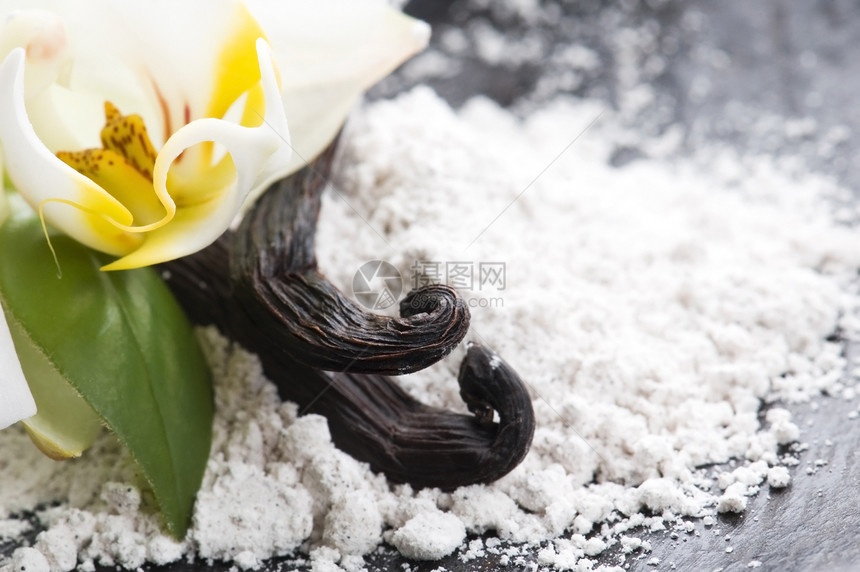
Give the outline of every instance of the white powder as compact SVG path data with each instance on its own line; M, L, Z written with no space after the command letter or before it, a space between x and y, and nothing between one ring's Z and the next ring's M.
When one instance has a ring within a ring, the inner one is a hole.
M529 549L544 567L586 570L603 551L617 546L628 559L647 554L651 546L635 536L643 529L690 532L682 518L704 518L706 526L718 512L741 512L760 486L785 487L791 480L777 449L803 436L786 409L770 407L763 427L757 414L765 402L807 400L824 391L841 395L847 389L839 344L826 341L839 325L856 323L858 301L850 283L860 263L856 231L833 223L825 199L837 191L826 179L802 176L766 159L741 158L724 149L705 149L697 159L663 159L668 143L639 139L638 147L662 150L618 169L608 162L617 145L639 136L620 128L613 114L595 102L561 99L522 120L480 98L456 113L426 89L416 89L394 101L372 104L351 125L335 182L339 193L326 196L319 232L319 257L323 270L348 292L354 272L367 260L387 259L400 269L408 286L415 262L505 262L505 288L460 290L473 307L470 340L487 345L518 370L531 389L538 424L532 449L520 467L493 485L465 487L450 494L393 485L332 446L324 418L298 415L294 405L280 402L254 358L211 331L200 332L217 382L213 449L188 538L180 544L162 534L153 502L128 458L110 435L104 435L84 458L58 465L41 457L19 428L0 432L0 515L5 535L19 535L29 527L16 515L36 509L45 528L31 548L21 548L0 569L63 570L100 563L134 569L147 561L162 564L188 558L226 560L248 569L275 555L305 554L314 570L359 570L364 556L386 541L410 558L437 559L461 547L463 560L501 553L496 542L464 546L465 534L489 532L515 543L546 543ZM462 349L440 364L401 380L406 389L427 403L463 411L455 379ZM602 112L599 121L548 168L549 163ZM732 460L739 464L715 474L699 466ZM515 564L522 555L515 548L503 558Z
M723 494L718 498L717 508L718 512L741 512L745 510L747 505L747 496L749 493L749 486L739 482L728 486Z
M434 560L450 554L463 543L466 536L466 530L462 521L453 514L436 511L423 512L412 518L394 532L389 541L404 555L409 558L421 560Z
M774 466L768 471L767 480L770 487L775 488L783 488L789 485L791 477L787 468L783 466Z
M30 523L26 521L21 521L16 519L0 520L0 540L13 539L29 531L33 528Z

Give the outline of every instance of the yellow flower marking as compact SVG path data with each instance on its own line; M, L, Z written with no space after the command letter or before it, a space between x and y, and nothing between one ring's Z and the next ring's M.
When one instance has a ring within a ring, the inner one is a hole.
M229 225L229 220L255 185L262 185L277 167L266 164L276 153L285 169L290 160L273 127L262 125L271 112L276 127L286 133L287 129L277 85L279 81L262 29L245 6L239 3L227 39L218 46L207 98L169 102L163 98L157 84L152 84L162 109L166 140L160 150L154 148L141 115L123 115L111 102L105 102L105 125L101 132L101 148L59 151L56 156L76 173L75 190L62 196L41 196L35 204L47 233L47 222L76 217L85 230L82 242L121 258L102 269L113 270L143 266L179 257L206 246ZM66 206L79 212L60 216ZM168 103L181 106L170 109Z
M157 154L150 140L142 118L138 115L123 116L111 102L105 102L106 123L101 132L101 140L103 147L72 152L58 152L57 157L104 189L125 206L132 213L134 226L147 225L158 222L165 217L166 211L154 192L152 174Z
M262 124L262 118L255 111L261 113L264 109L264 102L262 90L259 84L261 75L257 61L256 42L258 38L266 39L266 35L258 23L244 5L239 5L234 34L223 46L217 59L219 72L216 76L213 94L206 111L206 116L221 118L242 94L248 93L241 124L247 127L256 127Z
M217 70L211 92L211 98L207 104L204 117L222 118L241 97L245 95L239 124L246 127L257 127L263 124L263 115L266 103L260 80L261 74L257 59L256 42L259 38L266 39L266 35L256 20L244 5L238 4L234 32L223 44L216 58ZM231 157L227 156L214 162L215 145L209 141L200 145L198 149L189 150L190 161L177 161L171 173L171 195L178 203L195 196L188 204L196 204L209 198L213 192L220 192L234 178L235 170ZM206 189L200 188L198 178L203 174L214 183L214 188Z
M58 158L101 187L128 209L134 219L131 225L121 225L126 231L139 232L157 228L172 221L174 213L169 213L153 188L153 171L157 153L152 144L142 118L138 115L123 115L111 102L105 102L105 125L101 132L102 147L80 151L64 151L57 153ZM236 31L219 53L215 84L204 116L221 118L241 96L245 95L240 124L247 127L260 126L265 105L256 50L256 39L266 36L246 7L240 5L236 18ZM215 144L207 141L198 148L185 151L194 158L190 162L177 160L168 174L168 189L177 209L201 205L219 195L235 180L236 172L232 158L228 155L213 163Z
M105 149L109 149L121 154L140 172L147 178L151 179L157 153L153 147L142 119L139 115L123 116L113 104L106 102L105 106L106 124L101 133L101 141Z

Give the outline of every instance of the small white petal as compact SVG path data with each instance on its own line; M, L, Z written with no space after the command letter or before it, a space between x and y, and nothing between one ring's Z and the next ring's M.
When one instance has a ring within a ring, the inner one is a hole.
M293 172L312 160L331 142L362 92L386 76L405 60L426 47L429 37L429 26L390 8L385 2L362 0L319 0L312 2L291 2L264 0L246 0L246 4L263 27L271 41L279 68L282 72L281 86L295 152L289 170Z
M224 56L233 53L236 46L229 44L243 35L250 37L251 47L262 31L239 0L149 0L145 2L124 2L112 0L0 0L0 19L15 10L53 14L53 20L61 22L67 34L73 60L67 86L73 90L101 96L100 105L108 99L125 114L140 114L144 119L155 147L159 148L171 134L190 121L212 115L212 91L218 89L219 74L232 66L225 64ZM87 114L88 129L87 138L97 138L102 118L100 113ZM0 59L6 55L0 50Z
M26 91L28 98L39 94L55 82L67 83L71 69L73 52L62 19L56 14L47 10L33 9L23 9L8 13L4 11L0 12L0 51L0 59L4 59L14 49L20 47L25 48L27 56Z
M13 344L4 313L0 310L0 430L12 424L36 414L36 406L25 378Z
M91 147L98 143L98 132L96 128L103 115L103 98L98 99L94 104L83 106L79 104L94 96L77 93L70 97L67 87L70 80L74 57L74 50L62 17L58 13L42 8L33 9L38 2L11 2L7 0L0 0L0 62L15 48L24 48L26 52L25 81L25 98L29 116L33 121L35 130L46 145L53 151ZM91 127L81 130L80 125ZM74 127L67 125L71 121Z
M144 118L156 149L183 126L191 121L212 115L212 91L218 88L219 75L226 66L223 57L231 41L244 34L252 34L250 50L261 32L242 4L236 0L149 0L145 2L118 2L114 0L79 0L59 6L77 52L71 83L72 88L98 93L115 104L126 114L137 113Z
M2 225L11 213L11 209L7 195L5 191L5 176L3 166L3 160L2 153L0 153L0 225Z
M92 93L72 91L55 83L37 96L27 99L26 109L34 130L45 145L52 153L101 147L98 129L92 129L93 125L102 125L104 121L104 98Z

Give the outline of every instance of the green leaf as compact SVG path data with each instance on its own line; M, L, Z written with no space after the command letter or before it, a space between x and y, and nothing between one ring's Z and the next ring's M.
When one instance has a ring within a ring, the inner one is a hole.
M129 450L151 486L171 535L182 539L190 522L193 501L200 485L210 449L213 402L210 374L190 324L162 280L150 269L105 273L98 269L111 260L63 236L51 237L62 272L60 278L38 219L11 218L0 229L0 297L11 329L18 329L88 404Z

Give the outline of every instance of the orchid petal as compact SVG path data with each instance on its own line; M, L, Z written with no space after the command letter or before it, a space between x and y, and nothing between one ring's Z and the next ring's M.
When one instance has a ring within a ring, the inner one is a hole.
M104 99L94 94L72 91L55 83L35 97L26 98L26 109L34 130L47 148L54 153L66 150L91 148L98 144L98 130L89 129L93 125L97 125L103 120Z
M330 0L311 2L277 2L262 0L247 0L247 5L256 19L264 24L280 67L283 71L282 92L294 144L294 154L288 172L294 172L313 159L331 142L362 92L391 72L405 60L425 47L429 39L429 26L390 8L383 2L352 0Z
M145 4L107 0L0 0L0 14L20 7L28 15L12 26L7 44L18 45L28 39L27 60L15 49L0 68L0 137L13 184L45 220L87 246L123 257L106 269L126 268L156 263L194 252L212 243L229 226L238 210L272 183L313 159L334 137L360 94L428 43L429 27L378 2L335 0L318 3L222 0L153 0ZM149 171L139 169L141 178L132 190L118 163L90 142L100 133L93 111L98 100L116 105L127 117L138 116L158 153L151 195L141 198ZM25 88L24 60L31 74L31 54L54 45ZM268 36L274 40L280 68L275 68L267 49L258 47ZM287 140L286 116L290 116L294 144ZM0 38L0 56L9 49ZM54 156L55 151L75 170Z
M24 375L15 349L4 313L0 310L0 429L4 429L10 425L36 414L36 405Z
M2 152L0 152L0 227L3 224L11 213L11 209L5 187L6 180L5 173L3 166L3 159Z
M0 13L5 14L5 19L0 25L0 60L4 59L13 49L24 48L27 53L25 75L25 97L28 113L40 138L53 152L63 149L85 148L91 145L97 132L86 127L98 125L103 99L96 95L67 89L71 77L75 51L63 15L58 11L65 6L56 2L20 0L0 0Z
M167 141L157 157L153 174L153 180L157 195L168 194L168 173L177 158L190 148L202 143L213 142L226 148L229 158L235 166L235 181L221 193L199 204L182 205L169 224L150 230L140 248L103 268L105 270L121 270L154 264L196 252L212 243L227 229L249 193L259 188L263 188L281 176L291 154L286 121L278 91L277 80L268 45L263 39L256 42L265 108L260 116L262 123L259 127L246 127L222 120L211 118L194 121L178 131Z
M10 425L35 414L36 406L18 359L5 316L4 312L0 308L0 429L4 429ZM0 182L0 226L9 215L11 209ZM2 157L0 157L0 181L3 181L3 168Z
M21 47L27 51L28 67L26 74L26 91L28 98L38 95L54 83L67 81L71 69L72 51L62 19L56 14L47 10L21 9L7 14L4 21L0 25L0 59L5 58L12 50Z
M52 224L85 245L112 254L122 255L135 248L141 241L140 237L126 232L113 224L127 225L132 223L132 215L123 205L103 189L58 159L39 139L27 117L24 95L24 75L25 51L19 48L10 53L0 67L0 138L5 166L12 183L32 208L43 214Z
M0 13L7 14L14 10L45 13L62 22L73 50L73 66L69 74L68 87L77 93L100 95L99 107L106 98L128 114L140 114L148 126L156 147L160 147L171 134L189 122L204 117L219 117L218 108L226 109L255 79L235 80L248 72L248 66L235 65L244 58L254 65L254 41L265 34L242 3L237 0L155 0L143 3L108 0L78 0L71 2L52 0L0 0ZM90 143L97 142L101 119L100 108L84 105ZM230 81L219 81L225 73L231 75ZM222 90L213 94L217 85Z
M196 119L219 116L218 109L226 110L235 98L248 89L248 80L223 82L219 86L234 93L212 93L226 69L234 78L249 70L235 65L243 56L255 65L254 42L264 34L242 3L235 0L184 0L180 2L161 0L146 2L117 2L113 0L79 0L74 3L59 3L57 7L74 41L75 63L70 83L73 89L99 93L125 112L143 115L157 148L182 126ZM224 60L225 53L233 53L235 57L229 61ZM242 49L249 53L235 54Z

